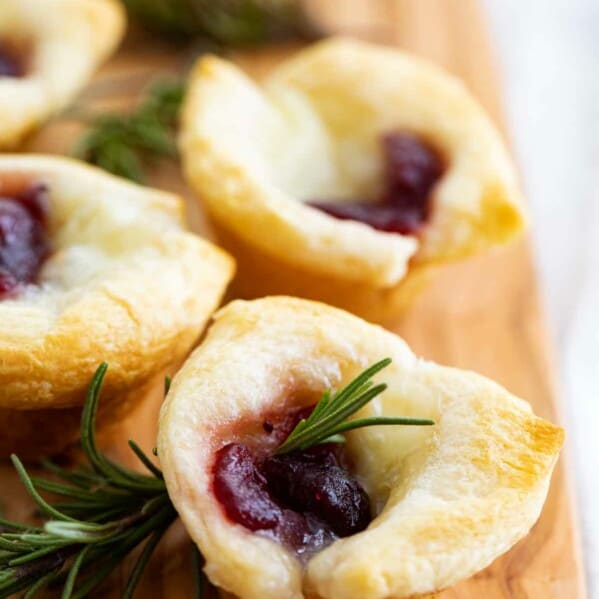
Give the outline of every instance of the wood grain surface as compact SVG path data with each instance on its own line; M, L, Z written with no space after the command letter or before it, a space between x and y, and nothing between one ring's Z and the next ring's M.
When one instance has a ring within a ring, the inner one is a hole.
M497 380L514 393L529 400L538 414L553 421L561 420L555 393L554 371L529 243L525 241L496 253L444 269L396 328L417 353L441 363L471 369ZM476 0L312 0L308 6L315 19L328 33L341 33L405 48L436 61L463 78L498 123L503 126L497 71L480 9ZM546 505L538 523L524 540L478 575L437 595L441 599L497 599L501 598L574 599L586 597L566 451L557 466ZM202 48L169 46L140 34L131 34L118 55L103 68L80 99L87 108L122 108L132 104L148 80L167 73L183 73ZM136 597L179 599L191 597L190 544L181 525L176 524L161 545L138 590ZM158 388L138 411L120 426L105 443L107 450L122 461L133 463L126 447L126 439L133 437L148 451L154 445L157 411L162 394ZM48 124L27 143L26 151L67 153L81 127L64 116ZM183 194L186 199L192 228L206 235L211 236L198 203L183 182L177 164L163 164L155 168L150 179L154 185ZM234 57L258 78L296 47L278 47L238 54ZM8 466L0 466L1 496L10 498L5 507L9 516L25 517L31 508ZM117 597L125 577L121 572L98 596Z

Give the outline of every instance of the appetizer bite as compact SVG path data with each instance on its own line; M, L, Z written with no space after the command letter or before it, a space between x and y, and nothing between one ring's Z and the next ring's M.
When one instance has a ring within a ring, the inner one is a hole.
M58 451L73 441L78 431L80 410L91 375L103 359L111 363L111 371L107 376L101 421L109 424L143 399L142 388L164 368L186 357L212 312L217 307L233 272L233 260L217 247L184 230L182 201L174 195L134 185L72 160L48 157L0 155L0 370L0 456L16 452L22 457Z
M174 379L160 414L158 452L170 498L205 559L205 572L213 584L241 599L375 599L408 597L440 590L480 571L527 534L540 514L563 439L562 429L534 415L529 404L480 375L437 365L417 358L399 337L342 311L316 302L276 296L251 302L235 301L219 312L206 337Z
M233 288L243 297L282 293L321 300L375 320L389 320L402 311L434 266L468 256L513 239L525 225L514 169L498 132L464 85L432 64L402 52L357 41L338 39L319 43L278 66L261 88L230 62L214 57L202 58L193 70L185 103L180 143L186 176L209 211L221 243L238 259L238 273Z
M16 145L24 135L52 114L66 106L86 83L96 68L115 48L123 35L125 26L124 8L115 0L0 0L0 148Z

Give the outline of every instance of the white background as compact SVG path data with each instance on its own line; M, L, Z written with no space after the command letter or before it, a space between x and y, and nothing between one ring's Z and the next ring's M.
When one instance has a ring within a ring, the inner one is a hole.
M574 465L590 598L599 599L599 0L485 0L504 81L505 99L512 134L533 212L533 233L546 306L556 347L561 376L563 407L569 442L570 461Z

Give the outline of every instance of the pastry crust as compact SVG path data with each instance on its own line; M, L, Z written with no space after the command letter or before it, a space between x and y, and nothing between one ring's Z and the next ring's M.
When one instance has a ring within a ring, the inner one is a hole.
M43 265L37 285L29 287L15 298L0 300L0 410L44 410L80 406L92 375L101 361L110 363L104 390L107 398L121 397L138 388L167 366L183 358L197 339L212 312L218 305L234 269L232 258L210 243L184 230L182 199L170 194L135 185L73 160L53 157L4 155L0 159L0 192L19 180L47 184L50 193L49 234L52 253ZM2 430L5 440L13 429Z
M439 366L416 357L399 337L337 309L304 300L281 297L245 302L237 300L221 310L202 345L193 353L175 379L161 411L158 450L169 493L185 525L206 560L206 572L213 583L243 599L392 599L440 590L479 571L525 536L539 516L564 435L562 429L534 415L529 404L487 379L470 372ZM347 449L376 509L376 516L366 531L337 541L312 557L304 568L291 552L272 540L257 535L227 519L212 490L212 464L214 452L231 440L232 423L260 422L264 414L287 409L311 393L314 402L327 387L340 388L367 365L390 355L394 363L378 376L390 386L359 415L403 415L435 418L435 427L374 427L357 430L348 435Z
M116 0L1 0L0 5L0 40L7 39L24 46L27 50L27 75L18 78L0 77L0 148L13 147L30 131L55 112L66 106L87 82L94 71L116 47L125 30L125 14L121 3Z
M36 459L42 456L51 456L76 445L79 438L81 415L81 406L57 409L49 408L34 410L22 410L6 408L0 408L0 457L6 457L16 453L21 459ZM151 378L142 385L124 392L112 392L108 395L103 393L97 416L96 429L99 437L102 441L109 436L125 417L144 418L146 402L151 401L153 396L163 388L166 370ZM156 402L163 398L158 396Z
M236 255L247 258L240 270L239 290L245 297L274 292L290 292L324 300L316 281L326 277L330 294L325 300L369 316L369 304L380 304L381 295L389 296L392 312L403 303L394 297L398 287L413 275L420 279L422 269L471 255L512 239L524 226L523 208L514 169L497 131L463 84L434 65L396 50L343 39L318 43L279 66L260 88L231 63L215 57L202 58L193 70L183 112L183 126L180 142L186 175L206 205L226 245ZM355 221L340 221L307 205L301 200L370 196L381 184L383 162L378 143L382 134L397 130L410 131L431 142L447 158L447 170L433 192L433 215L418 237L382 232ZM263 276L270 269L269 261L282 265L289 273L273 281ZM362 298L358 307L346 304L348 285Z

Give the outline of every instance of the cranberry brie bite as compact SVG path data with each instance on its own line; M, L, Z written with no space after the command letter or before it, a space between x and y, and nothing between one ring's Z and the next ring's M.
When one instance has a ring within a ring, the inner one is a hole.
M0 148L14 146L27 133L52 114L67 105L87 82L96 68L116 47L124 32L125 20L123 6L116 0L0 0Z
M233 272L232 260L222 251L184 229L182 201L177 196L128 183L76 161L54 157L0 155L0 430L0 456L16 452L22 457L57 451L74 440L78 432L80 410L90 378L102 360L110 364L101 421L109 423L144 398L141 389L164 368L184 358L197 339L213 310L217 307Z
M169 494L185 525L205 558L205 573L215 585L241 599L391 599L432 592L451 585L484 568L528 533L542 509L553 468L563 442L562 429L534 415L529 404L477 374L436 365L417 358L400 338L343 311L318 303L281 296L246 302L237 300L219 312L205 339L176 376L161 411L158 450ZM379 364L373 383L386 383L387 388L361 386L376 396L355 413L355 418L398 417L434 420L433 426L369 426L345 432L345 444L335 434L313 445L298 442L309 438L313 420L327 421L326 409L356 390L355 376L373 363Z
M214 57L202 58L192 72L183 114L181 145L185 174L209 211L222 244L238 260L238 275L233 284L241 298L280 293L321 300L375 320L388 320L403 310L434 266L466 257L511 240L524 228L524 217L514 168L498 132L462 83L432 64L397 50L341 38L316 44L277 67L261 88L230 62Z

